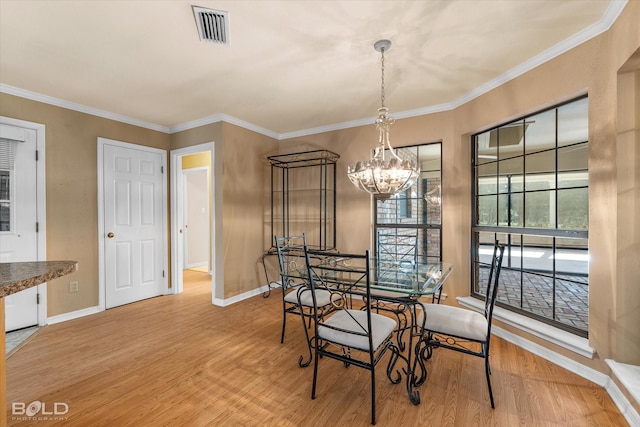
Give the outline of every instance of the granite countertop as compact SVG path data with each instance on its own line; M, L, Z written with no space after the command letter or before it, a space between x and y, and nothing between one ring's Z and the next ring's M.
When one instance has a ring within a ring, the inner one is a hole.
M7 296L26 289L48 281L71 273L76 271L78 266L76 261L42 261L40 262L20 262L0 263L0 298Z

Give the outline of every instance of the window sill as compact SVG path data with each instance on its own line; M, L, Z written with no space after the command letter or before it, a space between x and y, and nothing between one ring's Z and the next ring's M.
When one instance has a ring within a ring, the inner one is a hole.
M585 357L592 359L596 351L589 346L588 339L580 337L563 330L496 306L493 313L494 319L519 329ZM484 310L484 302L474 297L469 296L467 297L458 297L457 300L460 305L481 312Z

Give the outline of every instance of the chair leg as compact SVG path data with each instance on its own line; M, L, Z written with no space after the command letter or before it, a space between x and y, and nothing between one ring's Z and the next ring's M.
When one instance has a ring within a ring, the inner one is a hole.
M287 315L286 310L286 306L284 310L283 308L283 318L281 336L281 344L284 343L285 330L286 324L286 319Z
M308 357L306 361L302 355L298 358L298 363L300 367L307 367L310 363L313 356L311 342L311 338L309 338L309 331L306 326L304 309L300 306L300 315L305 336L305 341L307 342L308 352ZM311 315L309 315L309 322L311 322Z
M315 399L316 391L317 376L318 366L318 358L319 360L317 348L316 346L316 351L315 349L313 360L314 358L314 369L312 385L311 400ZM317 340L315 344L317 346L318 344Z
M487 382L491 406L493 409L495 408L493 394L492 395L492 390L490 378L491 373L490 371L490 367L488 355L485 358L485 367Z
M371 370L371 403L372 419L371 424L375 425L376 423L376 411L375 390L375 366L373 366Z

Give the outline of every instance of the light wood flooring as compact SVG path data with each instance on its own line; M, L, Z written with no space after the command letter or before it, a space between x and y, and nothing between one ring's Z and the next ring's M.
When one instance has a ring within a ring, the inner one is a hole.
M129 426L368 426L370 419L370 391L368 372L354 367L346 368L336 360L320 360L317 398L310 400L311 368L298 368L297 359L304 350L302 324L291 316L284 344L280 344L281 300L277 293L266 299L259 296L225 307L213 307L207 273L189 272L183 295L159 297L105 311L101 313L47 327L7 359L8 425ZM378 426L624 426L628 425L604 389L499 338L492 340L492 379L496 409L491 409L485 382L483 360L440 349L428 363L429 377L420 390L422 403L416 407L410 403L403 385L391 385L384 374L384 365L379 366L377 380ZM57 401L67 404L69 411L58 420L40 421L13 419L11 402L43 402L49 411Z

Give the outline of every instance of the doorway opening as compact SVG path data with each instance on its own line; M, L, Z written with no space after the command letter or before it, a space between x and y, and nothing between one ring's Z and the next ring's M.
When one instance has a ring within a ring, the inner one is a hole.
M0 262L46 261L46 234L45 195L46 184L45 169L45 125L1 116L0 118ZM45 326L47 322L47 284L44 283L5 298L2 302L5 306L6 331L17 330L33 326Z
M216 191L215 162L214 143L212 142L171 151L171 196L172 222L171 226L172 244L172 286L174 294L181 293L193 283L201 283L209 279L213 305L222 305L223 296L222 273L222 260L216 259L216 235L221 237L221 233L216 233L216 226L221 224L216 220L216 205L216 194L221 195Z

